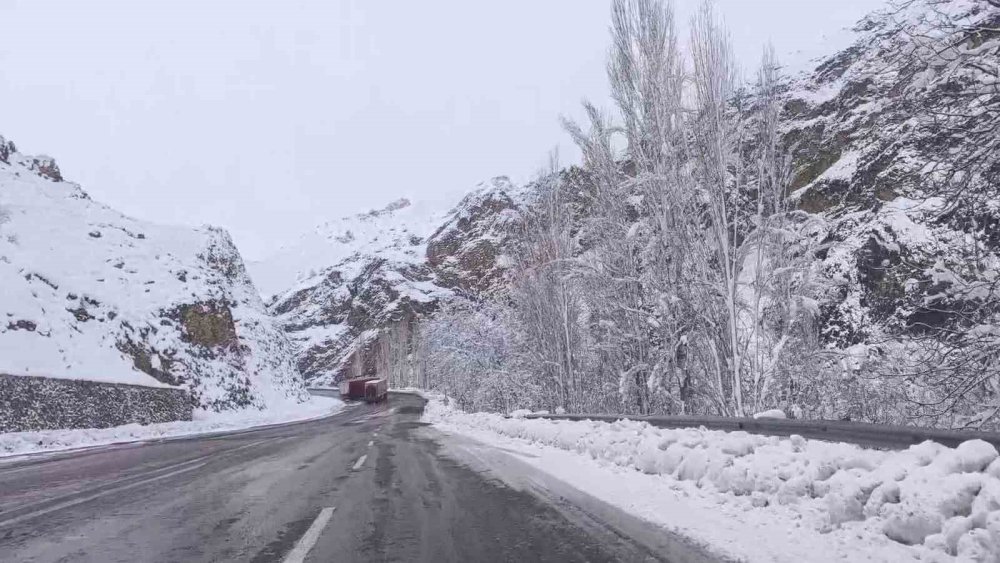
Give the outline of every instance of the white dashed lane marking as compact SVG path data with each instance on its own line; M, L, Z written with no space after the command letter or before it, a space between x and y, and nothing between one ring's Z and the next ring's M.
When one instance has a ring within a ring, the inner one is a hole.
M361 468L366 460L367 456L367 454L365 454L360 457L356 462L353 467L353 470L357 470Z
M322 509L319 514L310 527L298 542L295 547L286 557L283 563L302 563L317 542L323 530L326 526L332 516L335 507L328 507Z

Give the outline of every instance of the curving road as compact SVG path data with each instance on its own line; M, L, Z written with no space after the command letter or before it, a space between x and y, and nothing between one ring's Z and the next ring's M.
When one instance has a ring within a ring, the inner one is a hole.
M700 550L536 472L509 454L466 440L441 434L419 422L424 400L410 395L394 394L382 405L356 405L325 419L237 433L90 449L74 453L24 459L0 465L0 561L37 562L185 562L528 561L710 561Z

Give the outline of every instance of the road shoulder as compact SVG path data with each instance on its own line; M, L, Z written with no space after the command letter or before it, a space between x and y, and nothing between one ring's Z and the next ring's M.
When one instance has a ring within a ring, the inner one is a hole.
M555 508L567 519L609 544L633 544L663 560L696 563L712 563L738 561L712 552L707 546L628 513L530 464L530 454L496 447L467 436L446 432L429 426L421 429L418 435L439 443L441 453L479 473L492 476L513 489L530 493Z

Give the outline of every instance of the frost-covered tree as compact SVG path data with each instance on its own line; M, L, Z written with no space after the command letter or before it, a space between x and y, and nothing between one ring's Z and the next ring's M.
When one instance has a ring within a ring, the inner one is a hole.
M0 244L9 243L13 244L17 242L17 238L15 234L11 233L4 233L4 225L10 221L10 211L5 207L0 205ZM0 261L8 261L7 257L0 253Z
M660 295L648 285L654 275L650 252L657 239L650 214L651 200L664 198L661 188L676 159L676 136L680 128L681 73L672 10L661 2L633 0L612 3L612 45L608 66L609 81L622 126L613 126L609 118L590 104L584 105L589 119L588 130L575 123L565 122L566 128L582 151L589 182L589 214L581 233L586 251L580 260L599 353L597 369L616 378L622 406L628 412L649 413L662 407L663 372L668 369L660 357L663 326L656 321ZM618 135L623 136L627 146L624 158L614 150Z
M765 59L755 91L743 93L727 36L706 5L692 24L690 74L680 62L670 6L653 0L621 0L614 3L609 79L622 127L613 127L605 116L588 105L589 131L571 123L567 127L584 154L584 165L593 178L593 210L585 231L596 242L585 257L591 262L587 277L596 291L587 291L597 321L596 339L618 353L611 363L619 373L624 403L633 397L640 413L651 409L684 412L692 408L737 415L776 405L782 392L776 381L790 372L783 367L815 345L812 301L805 295L808 285L801 253L790 240L803 219L793 217L786 205L790 166L780 141L777 63L770 54ZM619 132L626 142L622 156L613 151Z
M495 302L458 299L440 308L421 328L421 356L427 379L427 388L440 391L455 399L460 407L466 410L482 410L508 413L518 408L536 407L534 400L539 394L530 373L522 370L513 349L514 337L511 333L510 309Z
M378 338L376 346L377 358L377 373L388 380L390 387L395 388L415 387L418 383L419 364L414 356L415 346L415 337L413 333L413 325L409 319L405 318L392 324L380 332Z
M779 77L773 55L767 53L755 88L743 89L725 33L706 6L692 25L690 70L682 59L669 5L658 0L616 0L612 6L612 46L607 69L616 112L608 115L587 103L587 124L564 123L583 155L582 171L560 175L552 171L536 184L537 201L523 220L509 294L498 302L469 305L465 315L444 311L422 330L432 350L428 364L464 404L492 405L503 410L527 404L578 411L748 414L787 403L816 344L808 262L799 231L806 220L788 207L789 164L779 133ZM531 382L520 395L497 380ZM489 334L470 322L489 322Z
M515 329L519 334L518 351L526 364L535 366L541 388L548 390L542 400L552 411L558 408L573 412L583 411L593 391L586 371L589 361L585 301L575 262L576 242L573 236L573 211L560 172L557 158L553 156L548 169L542 173L536 183L537 202L522 221L519 239L514 252L515 259L509 296L514 311Z

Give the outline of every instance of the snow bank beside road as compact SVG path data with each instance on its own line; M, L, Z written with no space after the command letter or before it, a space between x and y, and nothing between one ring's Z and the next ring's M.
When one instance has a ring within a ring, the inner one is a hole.
M424 418L439 427L534 456L526 460L597 497L740 558L777 561L874 561L897 560L948 561L1000 561L1000 461L995 447L983 441L971 441L952 449L928 441L899 452L867 450L852 445L806 440L800 437L782 438L698 429L659 429L644 423L624 421L614 423L522 419L482 413L468 414L451 409L440 397L431 396Z
M327 397L312 397L309 401L302 403L286 402L263 411L251 410L217 412L195 411L194 420L144 425L132 424L103 429L71 429L8 433L0 433L0 458L39 452L49 452L86 447L219 432L242 430L260 426L308 420L335 414L344 408L344 403L338 399Z

